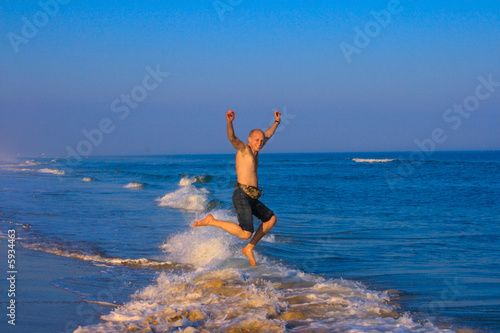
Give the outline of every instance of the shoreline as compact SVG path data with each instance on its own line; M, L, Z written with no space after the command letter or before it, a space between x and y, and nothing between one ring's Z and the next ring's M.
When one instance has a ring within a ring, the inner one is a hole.
M91 263L25 248L21 245L16 245L16 267L17 271L14 297L7 299L8 281L4 282L6 288L2 294L1 301L3 312L0 332L35 332L39 333L72 332L80 325L86 325L100 322L100 316L110 311L110 306L92 304L93 314L82 305L89 304L82 300L80 295L55 286L52 281L66 277L95 275L101 272L102 268L95 266ZM11 300L15 300L15 325L9 324L8 309ZM1 242L1 253L7 254L8 242ZM4 268L7 275L7 263Z

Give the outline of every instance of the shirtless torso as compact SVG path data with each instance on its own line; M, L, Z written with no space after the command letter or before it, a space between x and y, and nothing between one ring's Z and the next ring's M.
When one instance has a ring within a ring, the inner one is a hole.
M238 183L253 186L258 188L258 178L257 174L258 164L258 153L253 154L249 146L245 145L248 146L244 149L237 151L236 156L236 160L235 165Z
M265 133L261 130L255 129L250 132L248 139L248 143L244 143L235 136L233 126L233 122L235 115L234 111L230 111L226 114L227 122L227 130L228 138L236 150L237 148L236 159L236 171L238 182L241 184L258 187L258 178L257 174L258 164L258 154L276 130L277 123L273 124Z

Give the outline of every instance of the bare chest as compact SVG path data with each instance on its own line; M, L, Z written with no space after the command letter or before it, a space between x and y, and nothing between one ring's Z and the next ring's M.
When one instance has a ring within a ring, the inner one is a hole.
M258 161L258 155L254 155L250 153L237 152L236 157L236 168L239 169L245 169L249 171L257 171L259 159Z

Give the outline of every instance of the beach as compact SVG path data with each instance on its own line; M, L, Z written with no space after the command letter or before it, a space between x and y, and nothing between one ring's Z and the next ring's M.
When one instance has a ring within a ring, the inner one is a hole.
M235 176L233 155L193 155L94 157L72 166L63 159L45 158L25 159L2 165L0 195L2 251L7 254L10 230L16 234L15 327L4 321L2 331L64 332L183 331L189 332L252 331L290 332L334 331L407 332L494 332L499 330L498 309L499 208L500 181L497 176L500 164L499 152L439 152L423 163L413 165L412 173L401 174L407 153L262 154L260 172L263 200L278 216L278 224L258 245L256 252L257 267L252 267L241 251L246 242L213 227L193 228L193 223L211 213L217 219L237 222L231 199ZM11 298L4 292L1 303L7 305Z
M85 302L81 302L82 296L63 289L53 285L59 280L66 277L86 276L98 274L103 270L91 263L87 263L74 259L57 256L39 251L30 250L18 245L16 249L17 259L17 277L15 294L11 299L15 299L15 325L9 324L10 318L4 316L0 326L2 332L35 332L39 333L68 332L73 332L77 324L86 323L90 324L99 322L99 316L109 310L107 306L96 305L92 307L93 313L89 311L85 312ZM2 292L2 307L6 314L7 294ZM7 253L6 243L1 241L1 253Z

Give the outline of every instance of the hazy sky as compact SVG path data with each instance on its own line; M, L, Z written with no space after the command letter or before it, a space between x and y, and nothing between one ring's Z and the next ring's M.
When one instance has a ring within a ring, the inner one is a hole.
M0 154L37 156L43 153L52 156L68 155L230 153L233 149L227 139L225 114L229 108L236 111L235 134L245 141L251 128L266 128L273 122L273 111L278 109L285 115L279 131L265 151L276 152L413 151L434 145L436 150L500 149L500 1L392 1L252 1L248 0L192 1L112 1L72 0L10 1L0 0Z

